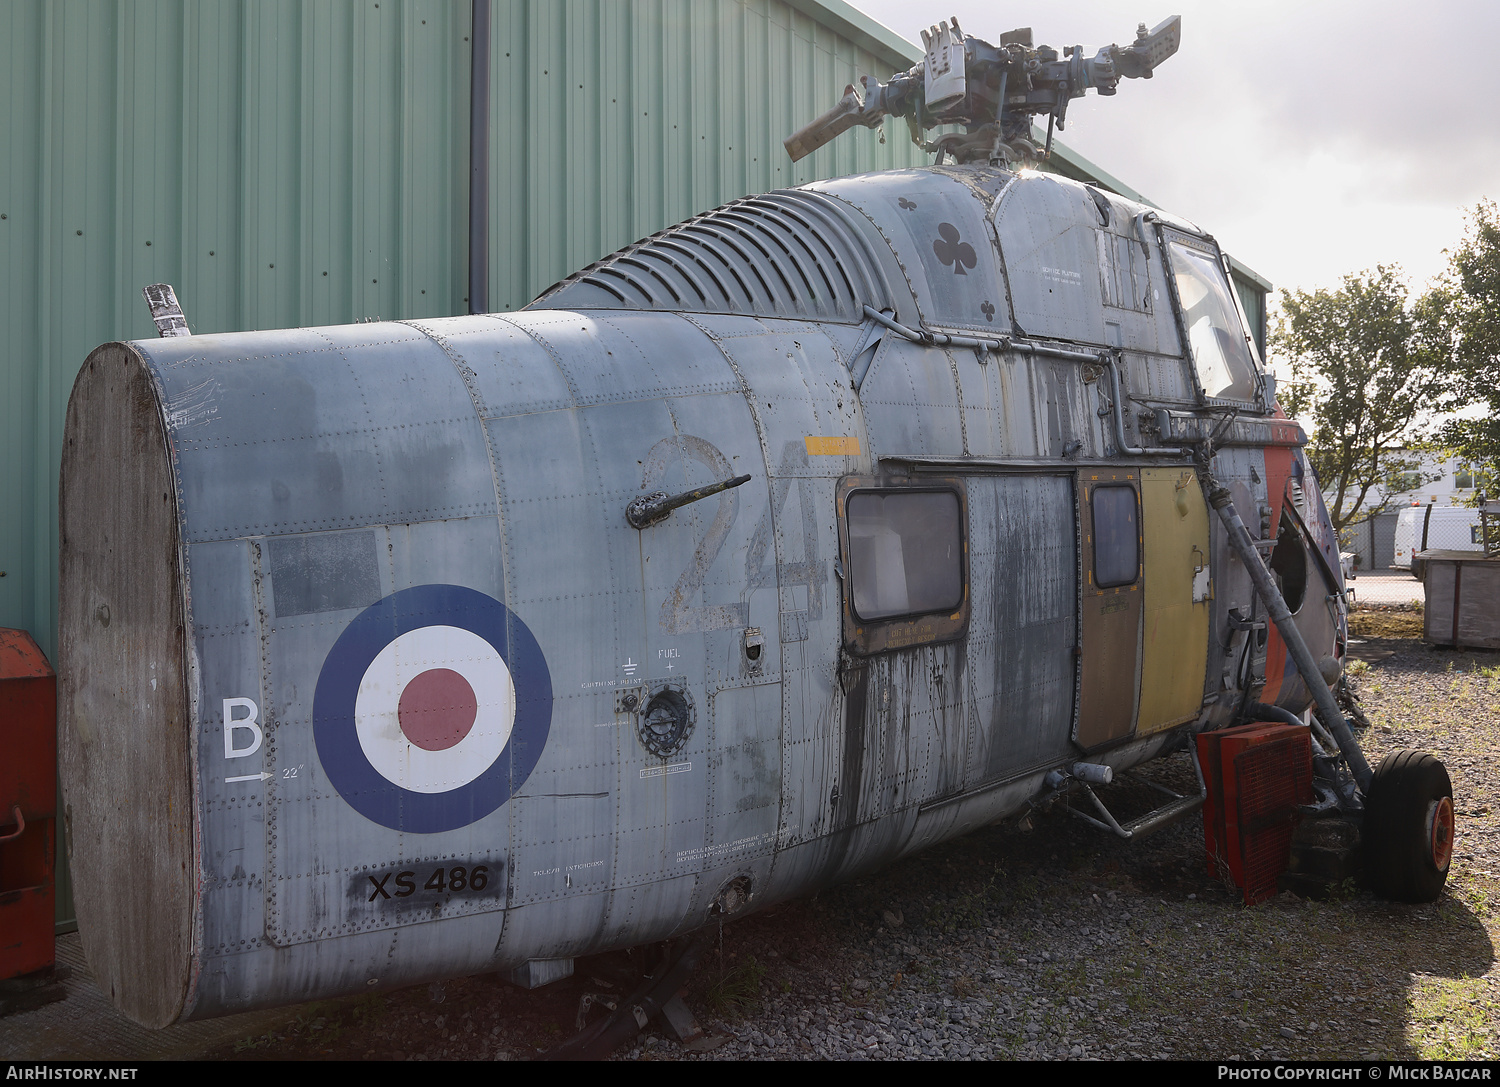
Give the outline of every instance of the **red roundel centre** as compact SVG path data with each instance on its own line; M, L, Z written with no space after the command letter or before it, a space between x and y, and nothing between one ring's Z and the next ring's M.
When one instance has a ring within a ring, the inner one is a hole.
M477 717L477 699L471 686L462 675L451 669L439 668L425 671L413 678L401 693L398 705L398 720L402 732L411 743L425 750L438 751L453 747L468 735Z

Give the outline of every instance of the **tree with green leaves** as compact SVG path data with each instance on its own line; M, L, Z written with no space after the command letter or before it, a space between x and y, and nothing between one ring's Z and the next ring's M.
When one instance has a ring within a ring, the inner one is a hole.
M1288 414L1312 422L1308 452L1337 530L1380 512L1396 492L1409 489L1400 476L1421 469L1417 454L1429 439L1432 417L1449 409L1453 401L1450 344L1443 319L1449 308L1447 300L1430 292L1413 301L1397 267L1379 266L1372 270L1346 276L1337 290L1288 291L1282 299L1271 348L1290 362L1292 378L1282 384L1278 399Z
M1470 211L1464 239L1457 248L1449 252L1449 270L1432 292L1433 304L1441 308L1441 319L1451 341L1458 396L1464 406L1485 406L1488 412L1475 418L1472 413L1450 421L1442 427L1441 438L1474 472L1477 491L1492 498L1500 496L1500 208L1491 200L1483 200Z

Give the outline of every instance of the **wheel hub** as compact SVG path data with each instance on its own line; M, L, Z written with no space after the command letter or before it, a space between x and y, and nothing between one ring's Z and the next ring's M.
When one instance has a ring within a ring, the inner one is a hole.
M1445 871L1449 866L1452 860L1454 832L1454 813L1451 797L1443 797L1430 803L1428 809L1427 824L1429 852L1432 862L1438 871Z

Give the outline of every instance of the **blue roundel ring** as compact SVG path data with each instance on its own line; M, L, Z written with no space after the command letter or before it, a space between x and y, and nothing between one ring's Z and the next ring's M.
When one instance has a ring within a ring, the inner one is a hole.
M324 661L315 692L313 710L316 747L323 769L342 798L368 819L399 832L433 833L457 829L483 819L504 804L523 784L539 760L548 738L553 700L550 674L540 646L524 622L502 603L476 590L456 585L430 584L397 591L368 607L345 628ZM378 772L365 755L356 730L355 706L360 685L373 660L390 643L408 632L432 625L462 628L490 643L510 670L517 707L508 742L493 763L473 780L447 791L427 793L404 789Z

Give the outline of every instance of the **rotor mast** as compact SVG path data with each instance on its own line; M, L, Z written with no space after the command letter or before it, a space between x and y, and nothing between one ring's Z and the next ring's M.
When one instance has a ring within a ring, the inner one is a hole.
M1068 103L1092 88L1102 95L1115 95L1120 78L1151 78L1154 69L1179 49L1181 16L1172 16L1148 31L1144 23L1138 26L1135 40L1126 47L1111 43L1087 58L1079 45L1062 49L1033 45L1031 28L1020 28L1001 35L998 46L962 32L955 18L921 32L926 52L921 63L881 84L861 75L862 92L850 83L835 107L783 141L792 161L797 161L854 126L878 127L887 116L905 118L912 141L943 163L949 155L958 163L1033 161L1050 156L1053 127L1064 130ZM1045 115L1049 121L1046 145L1040 148L1031 137L1032 119ZM926 140L925 131L944 126L962 126L963 132L947 132Z

